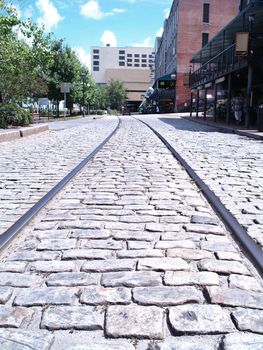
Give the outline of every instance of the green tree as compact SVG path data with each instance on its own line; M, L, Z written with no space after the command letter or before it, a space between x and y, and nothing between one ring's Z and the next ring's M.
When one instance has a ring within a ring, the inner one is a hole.
M50 42L49 36L45 36L42 29L33 24L29 21L20 21L17 16L14 8L10 5L0 0L0 86L1 98L3 102L14 101L21 101L26 98L37 94L41 94L47 90L47 86L45 82L47 70L51 60L52 59L49 46Z
M110 80L109 84L107 87L106 94L106 98L107 102L111 108L112 109L120 110L124 102L127 98L127 92L124 87L123 83L117 80Z

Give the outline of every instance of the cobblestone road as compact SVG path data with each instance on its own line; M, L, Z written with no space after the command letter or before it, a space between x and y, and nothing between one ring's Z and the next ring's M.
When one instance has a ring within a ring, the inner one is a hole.
M228 209L247 230L250 236L263 248L263 142L234 134L219 132L214 128L201 124L191 122L182 118L160 117L153 116L143 118L167 138L174 147L221 200Z
M91 121L80 127L59 131L47 131L41 134L9 142L1 143L0 162L0 234L13 224L17 219L29 209L56 184L86 156L114 129L118 122L116 117L108 117L107 119Z
M243 257L238 248L185 172L154 134L140 123L127 117L119 131L97 156L48 207L46 212L14 247L1 264L0 287L0 348L7 350L66 350L161 350L261 350L263 346L263 291L261 282L248 261Z

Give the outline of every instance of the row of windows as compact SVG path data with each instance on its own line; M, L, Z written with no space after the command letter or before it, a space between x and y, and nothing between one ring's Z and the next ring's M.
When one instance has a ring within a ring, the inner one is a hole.
M153 56L152 54L146 55L148 54L133 54L129 53L128 52L127 57L133 57L133 56L137 58L141 57L144 58L148 58L146 57L152 58ZM97 55L101 52L100 51L99 49L93 49L93 55ZM125 50L119 50L119 55L124 55L126 54Z
M136 63L132 64L132 62L127 61L127 67L149 67L151 66L146 63ZM119 66L124 66L126 65L124 61L119 61Z

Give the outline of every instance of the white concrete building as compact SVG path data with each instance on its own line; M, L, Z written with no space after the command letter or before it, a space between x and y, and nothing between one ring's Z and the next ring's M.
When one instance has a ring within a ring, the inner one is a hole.
M152 71L154 68L154 57L153 48L147 47L110 47L112 46L100 47L91 47L91 71L93 78L97 84L107 84L112 79L122 81L128 93L128 102L132 103L136 106L141 103L143 95L152 83L153 76Z

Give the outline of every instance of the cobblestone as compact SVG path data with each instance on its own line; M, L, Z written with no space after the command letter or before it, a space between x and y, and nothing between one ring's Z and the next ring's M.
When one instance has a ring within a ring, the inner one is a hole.
M0 347L9 350L82 350L87 349L132 350L230 350L240 348L255 350L257 345L262 345L262 299L263 291L260 279L205 200L182 168L149 129L126 116L119 131L88 165L37 217L10 247L10 253L6 252L0 269L0 303L9 318L18 310L25 310L26 317L21 317L21 324L13 323L19 330L12 328L12 333L5 329L4 337L0 331ZM20 209L33 198L24 190L24 200L16 201L15 192L10 188L5 188L4 198L14 198L9 202L19 206L11 209L20 214ZM79 130L82 147L78 157L90 148L92 137ZM51 183L56 178L53 167L49 173ZM247 211L253 216L255 206L250 203ZM34 140L36 147L44 140ZM17 333L21 339L16 343ZM69 136L76 135L73 129ZM70 158L75 151L65 156ZM43 340L37 338L40 333Z

